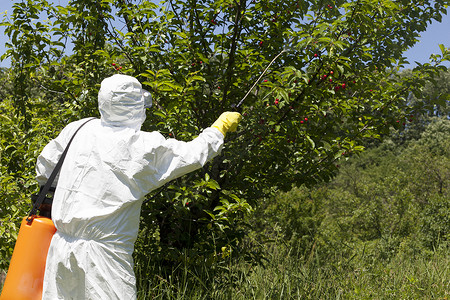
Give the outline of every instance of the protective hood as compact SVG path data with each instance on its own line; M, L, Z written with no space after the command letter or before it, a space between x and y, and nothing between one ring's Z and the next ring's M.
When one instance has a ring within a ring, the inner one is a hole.
M101 121L103 125L118 127L127 127L139 130L146 118L145 111L144 91L141 84L136 78L125 75L117 74L103 80L100 89L98 96L98 103L101 116Z

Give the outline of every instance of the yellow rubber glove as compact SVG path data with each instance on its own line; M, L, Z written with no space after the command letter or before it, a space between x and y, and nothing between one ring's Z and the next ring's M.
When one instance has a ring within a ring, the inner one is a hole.
M236 131L239 122L241 121L242 117L240 113L236 112L225 112L220 115L220 116L213 124L211 127L217 128L224 136L225 137L227 132L232 132Z

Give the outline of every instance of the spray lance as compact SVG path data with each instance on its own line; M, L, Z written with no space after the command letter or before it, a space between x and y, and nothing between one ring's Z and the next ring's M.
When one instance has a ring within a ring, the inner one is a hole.
M266 73L272 64L285 52L291 51L290 49L284 48L279 54L275 56L272 60L267 66L255 82L245 95L236 105L232 105L232 107L236 110L238 110L241 105L251 92L254 89L261 79Z

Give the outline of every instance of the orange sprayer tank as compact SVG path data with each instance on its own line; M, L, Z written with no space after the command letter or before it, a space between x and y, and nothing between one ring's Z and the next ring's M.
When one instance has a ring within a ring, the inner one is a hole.
M36 216L30 225L27 221L27 216L23 219L10 263L7 275L0 298L0 300L27 300L42 299L43 280L47 255L52 237L56 231L56 229L51 219L40 216Z

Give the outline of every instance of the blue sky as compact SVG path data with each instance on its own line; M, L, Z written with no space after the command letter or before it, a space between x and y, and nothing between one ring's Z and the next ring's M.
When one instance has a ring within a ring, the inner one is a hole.
M420 40L415 46L407 51L405 55L410 63L411 64L405 67L415 67L415 61L422 63L428 62L430 54L440 54L441 52L438 45L442 44L447 47L450 47L450 15L444 15L441 23L435 21L430 25L428 26L427 31L422 33ZM6 0L1 0L0 9L0 13L7 11L9 15L12 11L11 9L14 1ZM0 27L0 55L4 54L6 50L5 45L7 38L4 34L4 27ZM0 61L0 67L8 67L10 63L9 61ZM54 0L53 2L56 4L67 2L67 0ZM450 67L450 62L448 62L444 65ZM3 18L3 13L0 17Z
M420 42L419 42L412 48L405 52L405 56L407 57L409 62L414 66L414 60L423 63L428 62L430 54L441 54L441 51L438 45L441 44L448 48L450 47L450 15L444 15L441 22L434 21L431 25L428 26L426 31L421 34ZM450 62L446 62L445 65L450 68Z

